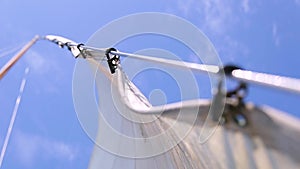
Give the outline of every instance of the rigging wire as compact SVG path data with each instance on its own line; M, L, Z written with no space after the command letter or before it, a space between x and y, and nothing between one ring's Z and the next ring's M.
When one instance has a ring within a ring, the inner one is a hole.
M7 128L7 133L5 138L4 143L2 147L0 158L0 169L2 166L3 161L6 151L9 141L12 131L17 114L18 110L21 100L23 94L27 79L27 76L29 72L29 68L28 66L25 70L25 72L20 86L19 93L18 97L17 97L16 101L11 118L8 129Z
M0 58L7 56L12 53L16 52L18 50L23 46L24 46L25 43L20 43L22 44L17 45L4 48L0 49Z

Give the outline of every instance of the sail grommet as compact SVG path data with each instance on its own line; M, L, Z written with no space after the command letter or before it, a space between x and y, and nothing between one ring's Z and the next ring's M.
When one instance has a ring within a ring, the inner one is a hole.
M117 53L117 49L114 48L110 48L106 50L105 54L107 58L107 60L110 70L111 73L114 74L116 69L117 69L118 64L120 63L120 56L118 55L111 54L112 51L116 51Z

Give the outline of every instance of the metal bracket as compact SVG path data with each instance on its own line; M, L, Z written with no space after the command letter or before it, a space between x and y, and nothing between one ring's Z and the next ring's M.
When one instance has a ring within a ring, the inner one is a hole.
M243 127L247 126L248 122L247 118L246 117L242 112L245 108L244 98L245 98L248 93L248 87L246 83L240 81L237 87L232 90L228 91L226 94L226 98L231 98L229 99L235 100L236 104L232 104L228 105L228 110L227 110L233 120L238 126ZM226 75L230 77L233 70L240 69L242 69L238 67L233 65L229 65L224 67L224 71ZM226 122L226 118L224 116L225 120Z
M120 57L119 55L115 55L111 54L111 51L118 51L114 48L110 48L106 50L105 54L107 58L107 60L111 73L114 74L116 69L117 69L117 67L120 62Z
M81 43L76 46L83 58L86 59L87 57L87 55L82 48L82 46L83 46L85 45ZM78 58L80 56L78 55L74 58Z

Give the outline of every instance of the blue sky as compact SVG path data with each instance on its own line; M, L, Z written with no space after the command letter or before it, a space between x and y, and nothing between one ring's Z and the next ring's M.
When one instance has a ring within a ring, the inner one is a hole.
M136 0L126 1L87 1L69 0L61 1L55 0L47 1L29 0L25 1L9 0L0 0L0 49L1 53L22 44L29 40L37 34L41 35L52 34L62 35L78 42L85 42L97 30L111 21L120 17L139 12L162 12L176 15L185 19L192 23L205 33L215 46L223 63L233 63L241 66L245 69L300 78L300 60L299 56L300 32L300 0L277 0L267 1L257 0L253 1L245 0L238 1L206 0L182 0L140 1ZM88 163L93 144L81 128L74 110L72 100L72 73L76 61L67 50L62 50L47 42L40 41L12 69L0 83L0 145L2 146L22 78L26 67L30 68L25 89L11 138L3 164L3 168L86 168ZM248 100L258 105L269 105L300 118L299 95L251 85ZM168 101L176 100L179 96L172 96L171 88L167 88L163 82L159 85L147 85L147 89L141 82L137 84L147 97L152 88L161 87L170 95ZM121 50L134 50L134 41L131 45L120 45ZM0 57L1 66L13 55ZM180 55L185 60L189 61L188 56ZM209 90L205 89L201 89L204 93ZM135 41L136 45L141 44Z

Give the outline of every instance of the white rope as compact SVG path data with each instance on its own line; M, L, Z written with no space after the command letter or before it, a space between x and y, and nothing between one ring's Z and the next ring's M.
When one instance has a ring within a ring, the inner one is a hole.
M26 82L27 75L29 71L29 70L28 66L25 70L24 76L21 83L19 91L19 94L16 100L16 101L12 115L7 132L4 143L2 149L0 157L0 169L2 166L3 161L6 151L9 141L14 124L17 114L17 113L21 99L24 89Z

